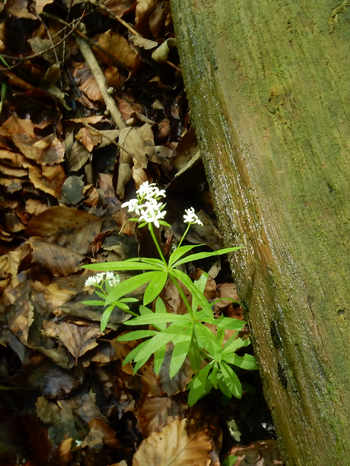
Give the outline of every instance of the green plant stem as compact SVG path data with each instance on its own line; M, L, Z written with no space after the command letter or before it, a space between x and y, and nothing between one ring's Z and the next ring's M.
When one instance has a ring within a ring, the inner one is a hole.
M180 241L176 249L182 245L182 243L186 236L192 224L190 222L187 226L187 227L183 235L182 236Z
M148 228L149 230L153 240L155 244L159 255L162 260L166 265L167 263L167 261L166 261L159 244L154 233L152 224L150 223L148 223Z

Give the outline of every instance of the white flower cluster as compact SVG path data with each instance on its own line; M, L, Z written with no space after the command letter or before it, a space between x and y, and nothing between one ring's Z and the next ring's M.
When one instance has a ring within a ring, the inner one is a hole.
M146 181L141 185L137 191L137 198L129 201L122 204L122 207L127 207L129 212L135 213L138 217L139 222L153 223L157 227L159 227L159 220L165 219L166 211L164 210L165 204L159 201L159 199L165 197L165 190L160 189L153 183Z
M94 287L102 285L104 281L108 282L109 286L113 287L120 283L120 278L118 274L114 274L113 272L102 272L95 275L88 277L86 281L85 282L85 287L89 287L94 286Z
M189 223L193 224L195 223L199 225L203 225L202 221L199 218L195 212L194 208L192 207L190 208L185 210L185 214L183 215L183 219L185 223Z

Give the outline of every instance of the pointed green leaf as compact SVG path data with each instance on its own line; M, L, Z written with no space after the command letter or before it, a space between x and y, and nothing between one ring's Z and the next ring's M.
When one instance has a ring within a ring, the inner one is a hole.
M130 341L148 337L153 336L158 333L159 332L157 332L153 330L135 330L137 331L132 331L117 337L117 341Z
M166 323L171 322L179 322L183 323L185 320L191 322L190 316L186 315L180 315L167 313L163 315L164 314L157 314L152 312L151 314L146 314L136 317L125 322L122 324L131 326L140 325L157 325Z
M249 354L244 354L244 356L239 356L235 353L230 353L232 354L223 354L223 355L222 359L245 370L257 370L257 366L255 357Z
M158 272L152 272L152 278L147 287L145 291L143 300L143 304L146 305L150 303L155 300L158 295L160 294L164 287L168 278L168 273L166 272L160 272L156 271Z
M170 256L168 262L170 268L177 260L178 260L184 255L196 247L202 246L202 244L197 244L199 245L188 245L179 247L174 250Z
M200 370L198 374L193 378L189 384L188 403L190 407L194 405L197 401L208 393L211 389L210 383L208 383L208 375L211 368L211 364L207 364L204 368Z
M196 286L201 293L204 293L205 288L208 278L208 274L206 273L202 273L202 274L198 280L194 281L194 285ZM195 311L197 310L198 306L198 301L195 295L192 295L192 310Z
M136 298L130 297L124 297L126 298L121 298L119 302L128 303L130 303L140 301Z
M191 345L188 354L192 370L196 373L200 370L202 359L200 353L200 351L197 345Z
M234 396L240 399L242 396L242 388L241 383L238 377L231 367L225 363L223 361L220 365L220 374L218 377L218 382L220 390L228 397Z
M228 340L224 346L223 352L222 353L223 357L227 354L233 353L239 349L240 348L245 347L250 345L250 340L249 338L245 339L232 337Z
M144 270L159 270L159 265L157 268L156 264L145 263L141 263L136 261L124 260L126 261L121 261L97 263L93 264L84 265L81 267L88 270L101 271L123 271Z
M89 306L105 306L105 301L99 300L85 300L80 302L83 304Z
M137 345L136 347L132 349L124 359L122 364L123 366L132 361L139 351L141 351L144 346L148 343L148 340L146 340Z
M221 255L233 252L238 250L242 248L240 246L236 247L226 248L211 252L204 252L192 254L181 259L172 265L175 267L186 263L195 261L210 257Z
M196 323L194 329L195 334L198 345L205 350L215 359L222 349L219 343L216 338L216 337L210 329L204 325L200 323Z
M166 352L166 348L164 347L154 353L154 371L156 375L159 375L160 370L162 366Z
M146 341L146 343L139 352L135 355L134 360L136 362L146 359L146 362L151 355L160 349L166 347L167 343L171 340L171 335L163 334L164 333L159 333L150 339Z
M187 338L186 340L176 343L173 350L170 365L169 374L170 378L172 378L178 373L184 362L188 353L191 342L191 338Z
M217 321L217 327L221 329L226 329L235 330L239 331L243 329L246 324L246 322L239 319L228 317L220 317Z
M111 291L106 298L106 303L107 305L113 302L118 300L123 296L132 292L139 288L152 279L154 272L146 272L141 274L134 276L123 281L119 284Z
M105 329L107 325L110 318L110 316L114 308L114 306L113 305L106 308L101 317L100 326L101 331L103 332Z

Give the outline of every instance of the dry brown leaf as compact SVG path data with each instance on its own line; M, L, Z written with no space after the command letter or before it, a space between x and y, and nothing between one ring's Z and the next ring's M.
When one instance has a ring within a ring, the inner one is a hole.
M142 182L147 178L146 173L142 171L147 168L148 160L154 152L154 137L150 124L146 123L140 127L132 128L125 128L120 131L119 140L119 144L121 148L117 186L117 194L120 199L124 199L125 187L131 178L132 174L131 167L132 166L136 169L135 174L138 180Z
M169 3L166 1L159 0L155 8L150 15L148 21L148 25L153 37L156 38L160 38L162 32L168 17L169 13Z
M43 326L43 333L49 337L58 338L63 344L74 358L76 360L90 350L97 346L96 338L98 338L102 333L97 325L79 326L65 322L61 323L56 323L52 321L46 321Z
M66 158L67 164L69 171L75 172L80 170L88 161L91 155L87 149L79 142L75 139L72 145L67 151L66 154Z
M60 163L64 160L64 155L65 149L63 144L53 133L47 136L42 138L35 134L35 126L30 119L21 119L16 114L12 114L0 127L0 135L6 136L11 138L13 142L23 155L29 159L33 160L37 163L44 165L52 165Z
M33 304L29 300L27 294L19 296L21 297L16 302L16 307L10 311L8 315L8 319L9 327L12 332L24 345L28 344L28 340L29 332L31 326L34 320L34 308Z
M100 418L96 418L89 422L90 431L88 435L84 440L82 446L88 446L92 449L92 445L98 445L100 438L102 441L102 447L104 443L105 445L111 448L116 448L120 447L120 443L116 437L116 433L104 420Z
M51 272L53 276L57 277L60 276L67 276L80 270L80 264L84 256L75 252L70 249L47 242L35 237L31 237L28 241L32 248L32 262L40 265Z
M30 198L25 200L25 208L26 212L33 215L37 215L43 212L48 209L48 206L40 201L36 199L32 199Z
M29 169L29 178L34 187L56 198L59 198L61 194L61 189L66 177L63 167L61 165L49 166L42 166L41 168L28 163L27 165Z
M131 10L134 4L134 0L104 0L103 5L112 13L116 16L120 16L121 17L126 13Z
M23 260L28 257L31 251L30 245L27 243L23 243L22 245L7 254L0 256L0 277L8 279L11 283L11 287L15 287L19 284L18 277L18 270Z
M99 35L97 43L99 47L94 50L96 54L102 62L108 65L114 65L116 61L118 62L130 70L135 71L140 63L140 58L138 53L129 43L124 37L117 33L110 30L107 31ZM106 53L102 52L102 48Z
M91 243L100 231L102 222L100 218L83 211L65 206L56 206L48 209L41 214L34 217L29 221L27 229L28 234L46 238L48 242L66 247L81 254L85 254Z
M159 433L153 433L146 439L141 444L133 458L132 466L143 466L147 465L158 466L208 466L211 460L209 454L212 449L211 443L205 432L199 432L188 436L186 430L186 419L174 421L168 425Z
M80 129L76 135L76 139L86 148L88 152L92 152L94 148L100 144L102 140L102 136L98 133L100 132L84 127Z
M237 288L235 284L233 283L221 283L223 284L219 284L218 287L219 297L224 300L218 301L215 305L215 307L222 308L227 306L230 304L232 304L232 300L236 302L239 302L239 297L237 293ZM227 300L223 299L225 298L229 298Z
M74 70L73 75L78 84L79 88L88 98L94 102L103 100L99 87L96 81L91 72L90 68L84 63L79 63L81 64L76 65ZM90 122L88 123L95 124Z
M137 27L138 31L139 30L141 26L145 23L152 12L156 6L158 0L137 0L135 16L135 23Z
M105 117L102 115L90 115L92 116L77 118L72 118L67 121L69 121L75 123L89 124L92 125L96 124L105 120Z
M6 3L6 7L9 13L18 18L25 18L34 20L38 19L35 16L28 11L28 1L26 0L10 0Z
M153 432L159 432L168 424L173 421L177 417L181 417L187 408L187 405L177 400L176 401L170 398L164 397L151 397L153 398L148 398L142 403L141 407L137 410L136 415L138 423L138 427L144 438L148 437Z
M15 177L20 177L18 178L24 177L28 175L28 171L24 169L18 168L13 168L6 165L0 164L0 173L1 173L8 176Z
M72 456L72 451L71 453L73 439L70 437L65 439L64 439L61 443L58 449L58 452L61 464L71 464Z
M17 192L21 190L24 182L25 182L25 180L17 178L12 177L10 178L4 178L0 177L0 185L5 188L6 191L11 194L15 192Z
M35 0L35 10L38 16L39 15L40 15L47 4L49 4L53 3L54 0Z

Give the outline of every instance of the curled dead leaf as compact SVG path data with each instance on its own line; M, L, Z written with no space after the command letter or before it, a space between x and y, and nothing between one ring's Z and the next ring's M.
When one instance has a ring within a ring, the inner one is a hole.
M43 326L43 333L47 336L55 338L58 338L74 358L76 360L90 350L96 347L97 345L96 339L101 335L101 331L97 325L79 326L64 322L60 323L56 323L52 321L46 321Z
M204 431L189 435L186 430L186 419L173 421L160 432L155 432L142 442L139 448L133 457L132 466L143 466L147 465L168 466L208 466L211 460L209 454L212 449L211 443Z

